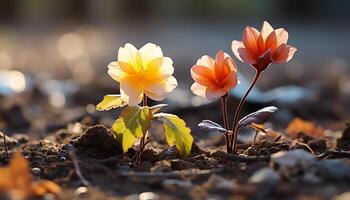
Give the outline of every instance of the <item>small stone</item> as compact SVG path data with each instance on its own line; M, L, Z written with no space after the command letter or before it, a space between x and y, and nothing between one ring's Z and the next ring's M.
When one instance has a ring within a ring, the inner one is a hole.
M350 150L350 124L347 124L347 126L343 132L341 138L340 137L337 141L337 148L339 148L346 151L349 150Z
M33 175L38 176L40 176L42 171L40 168L36 167L32 168L31 170L33 174Z
M152 192L144 192L140 194L139 195L139 200L158 200L160 199L158 195Z
M9 146L14 146L18 144L18 140L15 139L15 138L7 136L7 135L0 131L0 142L3 147L4 141L4 137L6 137L6 144Z
M164 160L156 162L152 168L151 169L152 172L167 172L171 171L171 166L170 162L166 160Z
M81 187L77 188L74 192L74 194L80 197L86 196L88 192L88 188L86 187Z
M147 149L142 152L142 156L141 160L145 161L149 161L153 163L157 161L158 161L158 157L156 152L155 151L150 149Z
M323 139L315 139L311 140L307 143L310 147L311 149L317 153L323 153L327 148L326 141Z
M189 189L194 185L190 182L192 181L188 181L173 179L167 179L163 181L162 184L165 189L172 191L185 190Z
M15 134L11 137L14 139L18 141L18 143L23 143L21 144L26 143L29 141L29 136L25 134L21 134L17 133L19 134Z
M58 199L54 196L56 195L50 194L45 194L42 199L45 200L55 200Z
M350 198L350 192L346 192L344 193L343 193L335 197L333 200L349 200Z
M234 192L235 187L234 182L233 182L222 177L214 174L210 176L209 180L205 183L205 187L212 191L219 192L227 192L231 193Z
M350 165L345 162L341 160L333 159L335 160L322 160L320 161L315 165L316 169L316 173L324 179L330 181L328 180L337 181L350 181Z
M301 175L308 169L317 162L313 155L306 151L302 149L296 149L294 150L283 152L279 152L271 155L271 158L270 162L271 166L279 172L283 177L288 179L295 178Z
M310 183L315 184L322 182L322 179L314 174L313 172L308 172L304 174L302 178L302 181L306 183Z
M175 146L170 148L169 148L159 153L159 160L172 159L178 158L177 157L178 152Z
M281 179L279 174L274 170L270 168L266 167L267 168L263 168L257 171L249 178L249 182L252 183L259 184L263 183L262 184L276 185L280 180Z
M267 168L263 168L257 171L249 178L249 182L255 184L256 186L257 192L255 192L254 197L254 198L258 198L258 199L266 196L272 193L281 179L279 172L278 174L275 170L265 167Z

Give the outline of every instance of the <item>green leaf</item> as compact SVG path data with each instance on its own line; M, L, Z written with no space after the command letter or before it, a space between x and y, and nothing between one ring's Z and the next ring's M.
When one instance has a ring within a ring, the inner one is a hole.
M136 139L134 135L129 132L127 132L123 134L117 134L116 137L117 140L121 141L122 147L124 153L128 151L128 149L130 149L133 145L135 143L135 139Z
M153 114L157 112L162 108L168 106L167 104L160 104L152 106L151 105L150 109Z
M122 144L124 153L134 144L136 138L140 138L146 133L150 126L153 116L152 112L151 112L149 107L145 106L146 107L133 106L135 107L126 107L121 113L119 117L112 126L117 138L122 138Z
M191 130L187 127L185 122L180 118L178 116L171 114L163 113L159 113L154 115L154 117L158 119L159 121L163 123L164 132L165 136L165 139L168 145L171 146L176 145L177 148L181 155L182 156L187 156L190 154L193 141L193 137L191 135Z
M113 94L115 95L105 95L102 101L96 106L96 110L101 111L107 111L114 108L122 107L128 104L127 103L121 99L121 95L117 94L118 95Z

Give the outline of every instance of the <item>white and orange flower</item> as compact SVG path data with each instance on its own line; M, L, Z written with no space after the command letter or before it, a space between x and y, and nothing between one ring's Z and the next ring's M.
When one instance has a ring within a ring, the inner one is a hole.
M197 95L211 100L221 97L227 94L230 90L236 86L238 82L237 75L237 67L235 63L230 56L222 51L219 51L214 59L206 55L202 57L197 61L196 65L192 66L191 71L191 76L195 82L191 88L192 92Z
M132 44L128 43L124 47L120 47L118 53L118 60L109 64L108 67L108 74L116 81L120 83L120 88L121 98L131 106L139 104L142 100L144 95L154 100L159 101L163 100L167 93L171 92L177 85L177 81L172 75L174 71L172 58L164 57L161 48L152 43L148 43L138 50Z

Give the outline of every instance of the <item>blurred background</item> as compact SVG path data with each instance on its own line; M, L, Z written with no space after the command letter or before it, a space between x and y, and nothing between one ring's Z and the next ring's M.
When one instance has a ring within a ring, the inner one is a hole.
M191 67L200 56L207 54L213 56L221 49L233 56L230 46L232 40L241 38L244 27L249 25L260 29L264 20L269 21L275 28L284 27L289 33L289 43L299 49L292 61L286 64L272 65L263 75L259 81L256 89L250 97L247 106L247 111L259 108L265 105L276 105L281 109L275 120L281 128L296 116L322 123L326 127L334 129L342 129L349 118L350 82L350 52L349 1L293 0L169 0L61 0L54 1L40 0L2 0L0 8L0 75L1 129L14 129L30 127L34 131L45 132L53 130L75 119L83 118L87 113L97 117L101 123L110 124L112 119L107 117L101 120L100 116L115 116L119 111L96 113L93 106L101 100L103 95L110 93L119 93L118 84L107 75L107 65L116 59L117 49L128 41L139 48L146 43L153 42L161 47L165 55L170 57L174 60L175 75L179 83L178 89L171 94L167 100L173 112L177 112L185 118L192 127L205 118L221 121L220 114L212 111L218 108L218 104L212 104L193 96L189 89L192 82L189 72ZM246 88L254 73L251 67L240 62L234 58L238 65L242 84L232 93L232 98L236 100ZM193 109L197 109L196 115L193 115Z

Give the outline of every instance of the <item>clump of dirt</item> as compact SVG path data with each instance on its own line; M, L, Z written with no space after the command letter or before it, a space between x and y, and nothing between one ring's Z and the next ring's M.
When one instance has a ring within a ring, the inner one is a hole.
M83 156L94 158L105 158L113 156L122 154L121 146L114 137L113 132L105 127L101 125L98 125L88 128L82 135L75 139L69 142L77 149L77 154Z
M350 123L349 125L348 123L346 128L343 132L341 138L340 137L337 141L337 148L347 151L350 150Z
M281 151L285 151L289 150L289 146L287 143L283 142L272 142L268 140L264 140L258 143L253 146L250 147L244 152L248 155L254 155L259 156L266 155L270 155L277 152Z

